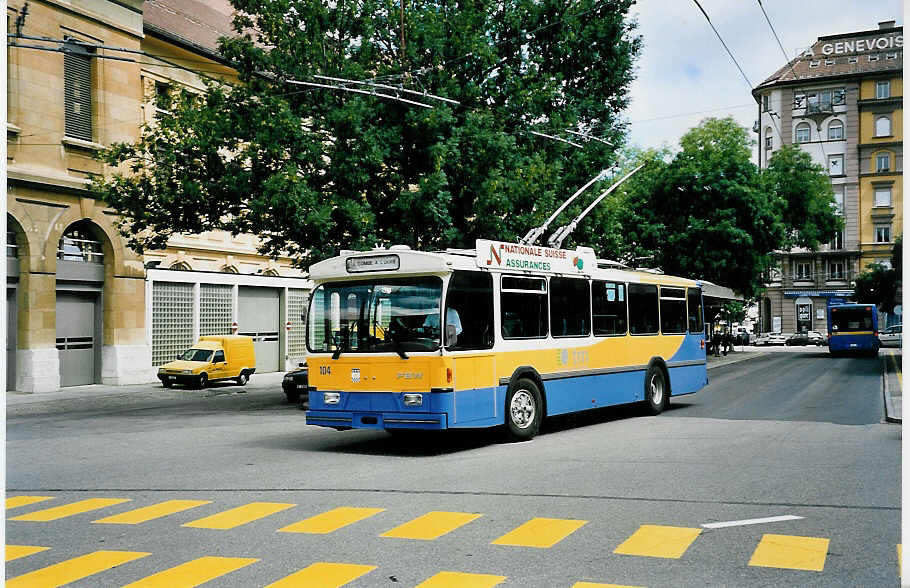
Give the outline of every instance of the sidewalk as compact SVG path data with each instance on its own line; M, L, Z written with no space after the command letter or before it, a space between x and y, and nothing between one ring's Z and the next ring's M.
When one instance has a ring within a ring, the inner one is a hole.
M758 351L748 348L745 350L737 350L729 353L725 356L722 354L716 357L712 354L707 356L707 369L710 370L714 368L732 364L770 354L766 351Z
M902 423L902 348L884 348L879 351L882 364L883 391L886 413L886 421L891 422Z
M7 406L12 406L79 399L95 399L125 397L134 397L155 395L159 397L205 397L239 393L282 392L282 381L285 371L252 375L246 386L240 386L233 383L224 383L216 382L203 389L195 389L178 386L168 389L164 389L160 381L142 384L119 386L97 384L64 388L53 392L27 393L7 391L5 398Z

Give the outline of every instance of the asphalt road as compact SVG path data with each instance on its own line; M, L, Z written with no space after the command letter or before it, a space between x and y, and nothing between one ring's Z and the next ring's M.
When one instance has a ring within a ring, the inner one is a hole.
M900 425L884 423L879 360L863 358L836 358L810 348L803 352L774 354L710 370L711 385L694 395L675 399L666 413L652 418L631 407L549 420L540 436L527 443L501 444L496 431L393 437L377 431L338 432L304 425L303 413L285 403L280 389L251 389L243 395L228 387L199 392L145 390L112 398L68 400L9 407L7 419L7 498L48 497L40 502L7 508L6 544L50 548L6 562L6 578L21 577L23 585L47 585L47 574L71 574L76 586L115 586L146 579L149 585L192 585L214 577L206 586L263 586L291 576L302 586L449 586L570 587L579 582L633 586L897 586L897 552L900 530ZM76 514L46 509L70 505L99 508ZM787 520L745 524L745 520L788 516Z

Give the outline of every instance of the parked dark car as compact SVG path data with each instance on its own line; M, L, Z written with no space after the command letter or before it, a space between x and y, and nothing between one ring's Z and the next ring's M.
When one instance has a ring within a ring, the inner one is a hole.
M788 337L785 343L788 346L804 346L810 344L810 340L808 332L798 332L793 334Z
M297 368L285 374L282 383L282 387L289 403L301 403L306 409L308 404L308 368L304 362Z

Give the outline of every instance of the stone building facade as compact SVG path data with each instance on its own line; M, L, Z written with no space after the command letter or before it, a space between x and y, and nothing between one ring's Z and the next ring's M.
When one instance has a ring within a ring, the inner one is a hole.
M779 265L767 275L766 291L760 303L760 329L764 332L826 331L825 311L830 302L849 300L856 276L872 263L889 263L894 239L902 233L902 28L889 21L880 23L878 29L821 37L795 60L789 62L752 91L760 113L754 129L759 135L758 165L764 169L777 148L796 143L829 173L838 211L844 222L843 231L817 251L797 249L778 253ZM883 317L885 322L899 321L899 317Z
M202 92L202 75L229 78L232 74L213 50L218 36L230 33L230 6L226 0L34 0L9 0L7 11L8 32L18 34L8 45L7 172L7 390L42 392L75 385L98 383L124 385L152 381L165 349L191 344L197 335L237 331L253 335L266 362L262 371L283 370L303 356L301 308L305 308L308 283L291 259L258 256L256 236L216 233L174 236L166 249L141 256L128 249L116 229L117 214L88 191L88 175L109 172L93 155L110 143L137 139L142 124L155 121L155 94L165 88Z

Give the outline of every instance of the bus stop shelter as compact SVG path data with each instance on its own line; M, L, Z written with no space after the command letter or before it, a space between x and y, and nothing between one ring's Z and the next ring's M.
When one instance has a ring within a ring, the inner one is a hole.
M704 305L704 313L706 333L709 337L714 331L715 326L720 319L719 315L724 306L727 302L734 301L744 302L743 296L734 292L732 289L712 283L707 281L701 280Z

